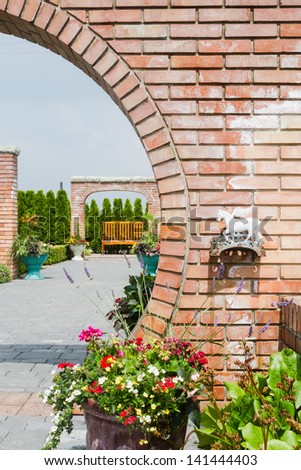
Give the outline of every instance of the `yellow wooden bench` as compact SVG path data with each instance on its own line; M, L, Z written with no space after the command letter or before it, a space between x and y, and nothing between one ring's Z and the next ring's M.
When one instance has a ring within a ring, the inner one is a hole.
M104 253L104 249L106 245L133 245L138 242L141 237L144 230L143 222L139 221L107 221L102 223L102 253Z

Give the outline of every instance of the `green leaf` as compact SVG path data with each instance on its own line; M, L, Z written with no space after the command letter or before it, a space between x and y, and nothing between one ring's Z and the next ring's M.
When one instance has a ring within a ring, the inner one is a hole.
M284 374L291 378L294 378L298 380L301 378L301 356L289 348L285 348L280 352L272 354L270 358L269 374L269 378L267 380L268 386L275 392L279 395L279 389L277 389L277 383L281 382L282 377Z
M232 399L236 399L245 395L245 391L235 382L225 382L225 385L229 394Z
M217 412L214 407L207 406L205 410L201 413L201 423L202 427L210 429L221 429L222 427L220 422L220 418Z
M267 446L267 450L294 450L293 447L292 447L285 442L275 439L271 439L273 440L269 440Z
M287 429L281 438L281 441L285 442L285 443L294 448L297 448L299 445L298 441L297 436L293 431Z
M195 429L196 434L198 438L198 447L201 448L206 449L210 448L211 444L213 444L214 443L216 439L209 434L211 433L207 431L209 430ZM214 430L211 430L211 432L214 432Z
M295 381L293 385L293 389L295 393L296 400L295 401L295 405L296 409L300 408L301 406L301 381Z
M247 423L242 430L242 435L246 442L246 448L250 450L262 450L263 448L263 436L261 428L252 424L253 423Z
M295 407L293 403L283 400L282 399L279 403L281 409L283 409L289 413L292 418L294 418L295 414Z

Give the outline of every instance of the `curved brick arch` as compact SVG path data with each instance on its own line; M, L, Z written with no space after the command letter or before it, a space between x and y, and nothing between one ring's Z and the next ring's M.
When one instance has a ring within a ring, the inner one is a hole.
M152 98L139 78L138 74L133 72L128 64L97 33L87 26L85 14L78 14L61 9L58 1L24 0L0 0L1 27L0 32L15 35L36 43L53 51L80 68L106 91L132 123L148 154L158 185L159 194L162 201L161 221L162 225L162 249L156 282L149 308L150 314L143 319L144 326L159 334L163 333L177 311L184 284L185 272L183 268L187 265L189 250L186 235L189 231L189 203L187 186L182 167L167 125ZM176 184L176 197L181 200L180 209L169 194L173 192ZM174 219L169 225L169 218L177 218L178 230L174 232ZM172 282L167 285L167 279L171 276Z
M164 243L155 287L150 305L151 316L144 319L144 324L162 334L168 322L172 323L171 333L176 336L188 325L187 338L196 339L203 335L208 325L225 324L228 318L239 319L238 323L222 330L219 335L232 346L247 336L251 322L257 339L254 350L259 368L278 347L279 312L271 307L284 295L297 296L301 289L301 231L300 227L301 153L301 84L300 38L301 9L295 0L50 0L0 0L0 30L38 42L76 64L109 93L132 122L147 150L159 188L162 213L165 220L174 222L163 226ZM254 206L269 236L265 243L266 256L254 261L250 256L225 258L226 278L216 286L217 294L212 301L212 315L196 316L196 312L208 306L207 297L214 283L214 274L220 259L210 257L210 243L223 227L216 220L217 211L221 208L245 217L251 216ZM240 296L232 295L239 285L241 275L245 278ZM257 334L265 323L270 325L262 336ZM228 366L225 360L222 367L226 370Z
M153 215L158 222L160 222L161 216L160 202L157 185L154 178L131 178L125 177L121 178L91 177L73 177L71 180L71 211L72 229L74 233L79 229L80 236L84 236L85 218L85 203L87 198L92 194L101 192L116 191L122 191L138 193L142 194L147 200L149 213Z

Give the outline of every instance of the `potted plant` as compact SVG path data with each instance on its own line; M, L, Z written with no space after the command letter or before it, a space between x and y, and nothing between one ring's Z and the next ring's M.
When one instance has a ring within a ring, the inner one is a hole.
M23 237L19 235L15 239L11 251L11 256L20 260L26 267L27 273L24 277L24 279L29 280L36 280L45 279L41 272L41 268L43 264L46 260L48 256L49 249L49 245L40 240L33 236L27 236Z
M198 413L197 397L203 387L200 373L207 361L203 352L195 349L192 344L175 338L165 338L144 340L140 338L122 340L118 337L103 339L103 331L90 327L79 334L79 340L87 342L87 354L82 364L60 363L53 376L53 386L41 395L45 403L52 405L54 414L53 425L44 449L55 449L59 443L61 434L65 429L69 434L72 429L73 406L83 407L87 428L87 449L179 449L184 446L187 418L190 413Z
M138 243L135 244L130 252L136 254L139 261L146 274L155 275L157 270L160 252L160 241L156 235L150 231L144 232Z
M68 242L70 250L72 251L73 255L72 261L83 261L83 254L85 251L87 245L88 247L88 242L82 237L79 235L75 235L70 238Z

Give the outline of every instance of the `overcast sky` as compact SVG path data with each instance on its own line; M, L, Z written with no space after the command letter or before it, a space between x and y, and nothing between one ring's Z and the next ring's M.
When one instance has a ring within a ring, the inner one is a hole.
M70 193L70 176L154 176L145 151L131 124L108 95L91 79L69 62L57 55L39 46L18 38L0 33L0 110L0 126L1 132L0 147L13 145L20 148L19 165L19 189L48 190L58 191L61 181L68 194Z

